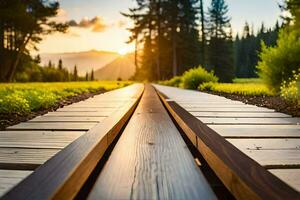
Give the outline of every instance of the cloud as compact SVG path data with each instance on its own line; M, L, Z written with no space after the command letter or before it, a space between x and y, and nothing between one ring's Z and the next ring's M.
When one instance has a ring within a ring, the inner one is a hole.
M68 14L65 10L60 8L57 13L58 14L54 17L54 21L57 22L63 23L67 21L68 19Z
M104 22L102 18L98 16L95 17L91 19L85 18L84 18L78 23L74 20L72 20L68 22L69 26L73 27L86 28L92 28L90 29L94 32L103 32L107 29L108 25Z
M117 25L119 28L122 28L126 26L127 24L127 22L122 20L120 20Z

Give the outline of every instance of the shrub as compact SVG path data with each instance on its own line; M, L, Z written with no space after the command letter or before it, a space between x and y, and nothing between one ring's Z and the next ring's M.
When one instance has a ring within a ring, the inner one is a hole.
M300 69L298 74L295 71L293 78L288 81L285 81L282 83L281 90L280 94L282 98L294 104L298 107L300 107Z
M261 61L257 65L259 75L269 87L269 88L274 89L277 93L280 89L281 83L284 81L288 81L289 78L293 76L293 71L297 71L300 65L300 34L295 31L284 30L280 32L277 46L268 48L262 42L262 52L260 53L260 57Z
M164 81L160 81L159 84L160 84L168 86L179 87L182 82L182 78L180 76L176 76L172 78L172 79Z
M182 79L182 86L187 89L197 89L200 84L207 82L217 82L218 80L218 79L214 74L213 72L208 72L204 69L201 67L197 67L199 68L194 68L187 71L183 74Z

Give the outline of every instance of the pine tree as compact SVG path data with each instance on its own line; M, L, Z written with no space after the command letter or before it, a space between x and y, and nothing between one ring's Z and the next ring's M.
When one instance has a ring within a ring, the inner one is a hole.
M87 71L86 73L85 80L88 81L89 80L89 76Z
M129 40L130 43L134 41L144 46L140 64L137 68L135 78L149 80L168 79L175 75L183 73L186 70L199 64L201 60L201 55L198 29L198 24L196 23L199 6L195 7L198 1L176 0L169 1L157 0L137 0L137 8L130 9L130 14L123 14L134 21L134 27L130 30L132 34Z
M61 59L59 59L58 65L58 69L61 70L63 69L63 63Z
M52 68L53 66L52 62L51 61L50 59L48 63L48 68Z
M209 10L208 28L209 34L209 62L211 67L215 72L215 73L219 78L221 82L231 82L234 76L233 55L233 48L232 39L230 36L230 19L227 15L228 11L228 7L224 0L212 0Z
M94 78L94 69L92 69L91 74L90 80L92 81L96 80Z
M73 80L76 81L78 80L78 74L77 67L75 64L73 74Z

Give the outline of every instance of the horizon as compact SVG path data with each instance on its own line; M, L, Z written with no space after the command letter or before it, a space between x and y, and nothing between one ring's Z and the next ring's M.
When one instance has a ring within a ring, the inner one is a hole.
M120 2L119 0L113 0L109 2L101 2L94 0L90 1L88 5L79 0L74 1L60 0L60 10L55 20L62 22L68 22L73 20L74 24L69 28L68 32L64 34L58 33L46 36L42 42L38 45L39 51L32 51L33 54L50 54L77 53L91 51L103 51L116 53L120 55L125 55L134 51L134 45L126 43L130 34L127 28L131 26L131 22L119 13L122 12L126 12L135 5L133 0L124 0ZM254 26L255 33L259 29L262 23L269 28L274 26L277 21L281 21L280 16L282 14L278 6L283 0L268 0L262 1L258 0L254 0L250 2L231 0L226 1L229 6L228 16L230 17L234 35L238 33L240 34L246 21L248 22L250 26ZM209 0L204 0L206 11L209 4ZM265 8L269 8L266 13Z

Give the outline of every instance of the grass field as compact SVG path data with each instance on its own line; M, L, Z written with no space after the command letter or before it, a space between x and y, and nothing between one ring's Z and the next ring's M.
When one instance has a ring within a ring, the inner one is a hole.
M60 100L79 94L88 92L92 93L101 90L110 90L122 87L131 84L131 82L121 81L95 81L93 82L70 82L48 83L18 83L0 84L0 113L26 113L37 110L42 109L46 109L52 106Z
M237 94L241 95L254 96L274 96L274 93L268 89L266 85L262 83L258 82L252 82L244 83L246 82L242 82L238 83L205 83L201 85L200 85L198 89L202 91L208 91L224 93Z

